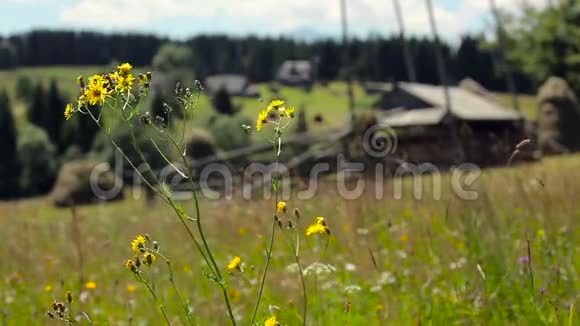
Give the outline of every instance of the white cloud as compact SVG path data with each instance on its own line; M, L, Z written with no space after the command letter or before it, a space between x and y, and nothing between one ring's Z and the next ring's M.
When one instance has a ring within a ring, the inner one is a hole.
M203 0L78 0L74 4L61 8L61 20L67 24L84 27L127 28L141 28L154 25L161 20L175 18L191 18L194 25L196 18L204 18L215 19L215 25L204 28L220 30L220 20L234 20L242 22L249 28L256 24L256 32L260 33L264 26L268 26L268 33L286 32L300 27L335 26L338 33L340 19L339 0ZM462 0L457 9L451 10L442 5L442 1L434 0L435 11L440 33L447 38L454 38L467 31L472 31L485 16L489 17L489 0ZM397 29L392 0L348 0L350 29L359 31L364 30L368 31L389 32ZM425 0L400 0L405 18L406 27L410 33L419 34L430 33ZM512 11L518 7L519 0L496 0L498 6ZM527 0L530 4L543 5L546 0ZM32 0L8 0L12 1L34 1Z

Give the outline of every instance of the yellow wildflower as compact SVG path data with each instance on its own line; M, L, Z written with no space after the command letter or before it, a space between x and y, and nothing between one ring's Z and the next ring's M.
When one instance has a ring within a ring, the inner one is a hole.
M258 117L257 122L256 128L259 132L263 127L265 123L266 124L268 122L268 118L269 112L266 110L260 112Z
M538 229L537 231L537 235L539 239L544 240L545 238L545 230L543 229Z
M139 73L138 79L139 85L144 86L148 86L151 80L151 74L152 73L148 72L145 74L141 73L140 75Z
M65 108L64 115L65 119L68 120L72 117L74 110L73 105L69 103L70 104L67 104Z
M96 105L97 103L102 104L103 104L105 100L108 93L105 87L104 86L104 82L99 82L101 83L90 83L89 87L85 90L84 95L87 101L92 105Z
M134 261L130 259L125 263L126 268L130 270L135 273L138 271L137 266L136 266Z
M65 291L64 296L68 303L71 303L73 301L72 294L70 291Z
M279 203L278 201L277 208L277 212L281 214L286 212L286 206L287 206L286 202L282 201L280 201Z
M409 236L405 234L404 234L400 236L400 241L405 242L409 241Z
M285 113L288 117L293 118L295 114L295 108L293 107L289 107L285 109Z
M89 77L89 87L92 85L102 85L105 81L103 76L101 75L95 74L97 75L91 75L93 76Z
M144 236L140 235L138 235L131 243L132 250L136 253L140 253L141 252L141 248L143 248L146 240Z
M77 108L79 109L86 106L86 98L84 94L80 96L79 97L77 100Z
M53 289L52 285L48 284L50 285L46 285L44 288L44 291L47 292L51 292Z
M376 306L376 311L379 313L384 311L385 310L384 306L380 303L379 302Z
M118 72L116 71L114 72L112 72L108 74L108 78L113 81L117 81L119 78L120 77Z
M84 88L85 86L84 79L82 75L79 75L77 78L77 84L81 87L79 88Z
M118 72L122 75L128 74L132 68L132 65L128 63L124 63L119 66L117 66Z
M236 270L240 270L241 272L241 258L238 256L236 256L228 263L227 268L228 270L232 271Z
M239 302L241 298L241 292L234 288L231 288L229 291L229 295L233 302Z
M329 229L326 225L325 219L322 217L318 217L316 218L317 222L313 224L308 227L306 231L306 235L309 236L315 234L330 234L330 230Z
M270 102L269 106L269 110L274 109L278 110L279 108L283 106L285 102L281 100L274 100Z
M145 253L143 257L143 262L146 266L150 266L156 261L156 257L154 254L147 252L149 253Z
M127 286L127 292L131 293L135 292L137 288L134 285L130 284L128 285Z
M117 86L120 92L126 92L130 90L133 86L134 82L134 78L132 74L128 74L127 76L118 76L117 82Z
M94 289L98 286L97 285L95 282L91 281L85 283L85 288L88 289Z
M321 234L326 233L328 232L328 228L322 225L318 224L313 224L309 226L306 231L306 235L309 236L313 234Z
M271 316L264 322L264 326L276 326L280 325L276 318L276 316Z

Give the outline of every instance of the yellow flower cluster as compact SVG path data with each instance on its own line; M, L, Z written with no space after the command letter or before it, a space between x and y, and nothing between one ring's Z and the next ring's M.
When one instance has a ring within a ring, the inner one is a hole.
M145 242L146 240L144 236L140 235L138 235L131 243L132 250L137 254L140 254L142 249L144 248Z
M315 234L330 234L330 230L327 226L324 217L317 217L316 219L316 223L313 224L309 226L306 230L306 235L309 236Z
M282 201L281 201L277 203L277 212L280 214L282 214L286 212L286 206L287 206L286 202Z
M135 239L131 243L131 247L133 251L136 255L134 260L132 259L126 260L125 267L134 273L138 273L141 263L148 267L154 264L157 258L146 246L150 239L142 235L137 235ZM153 243L154 249L158 248L155 241ZM140 256L141 252L143 254L142 259Z
M280 324L277 320L276 316L272 315L274 316L270 316L264 323L264 326L279 326Z
M71 118L74 112L78 111L90 105L103 105L108 98L117 95L130 93L133 88L135 82L135 78L131 72L133 66L128 63L124 63L118 66L116 70L107 74L97 74L90 76L86 84L83 75L77 77L77 83L80 88L80 94L77 100L77 106L76 108L70 103L66 105L64 115L67 120ZM143 88L148 88L151 80L151 73L139 74L138 81L139 85Z
M242 261L241 262L241 257L237 256L236 256L228 263L227 268L229 271L233 271L237 270L241 271Z
M258 115L256 126L256 128L259 132L263 127L264 125L271 121L269 120L271 112L276 112L280 118L285 117L292 119L295 114L295 107L284 107L285 102L281 100L273 100L266 109L261 111Z

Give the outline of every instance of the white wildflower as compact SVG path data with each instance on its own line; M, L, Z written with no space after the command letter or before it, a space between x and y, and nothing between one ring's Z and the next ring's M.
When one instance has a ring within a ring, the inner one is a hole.
M306 277L310 274L314 274L318 276L320 276L330 274L335 272L336 268L333 266L329 264L319 263L321 262L316 262L304 268L303 273Z

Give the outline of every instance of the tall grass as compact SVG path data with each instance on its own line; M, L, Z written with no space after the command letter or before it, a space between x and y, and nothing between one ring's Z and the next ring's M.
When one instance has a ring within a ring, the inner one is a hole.
M400 200L377 200L370 193L355 201L345 201L336 196L332 181L325 183L316 199L300 202L302 216L325 215L333 230L329 245L311 238L302 243L301 261L306 266L322 259L337 269L333 272L307 275L309 325L360 324L520 324L524 325L573 324L575 320L572 305L578 306L580 265L577 255L580 245L578 224L580 207L575 198L580 188L580 175L576 168L579 156L545 160L538 164L486 171L477 185L481 196L474 202L461 201L445 192L442 201L413 200L411 190ZM204 263L190 254L193 249L177 220L160 205L152 208L139 200L129 199L123 202L78 208L78 230L84 257L85 281L96 282L96 289L81 289L75 311L86 311L97 324L162 323L162 318L141 287L130 291L136 284L122 267L128 250L127 240L139 233L150 233L154 224L155 237L171 255L179 290L186 296L195 324L223 324L227 321L221 296L214 292L215 286L200 274L199 269ZM64 289L78 289L76 244L70 233L70 211L53 209L42 199L0 204L0 258L0 283L0 319L9 325L44 324L47 305L55 298L61 298ZM207 240L216 251L217 266L226 266L231 253L243 252L247 267L243 277L227 276L234 314L246 325L254 307L255 291L267 238L266 231L271 222L271 200L201 201L200 208L207 220L206 233L220 235ZM294 256L286 247L288 233L281 233L273 248L274 253L264 291L263 304L279 307L279 320L287 326L301 323L302 297L299 276L293 268ZM151 271L170 320L177 324L181 308L176 300L163 265L158 263ZM532 258L529 266L522 257L528 256L528 240ZM385 186L387 196L393 183L387 182ZM288 206L295 206L295 202L288 200Z

